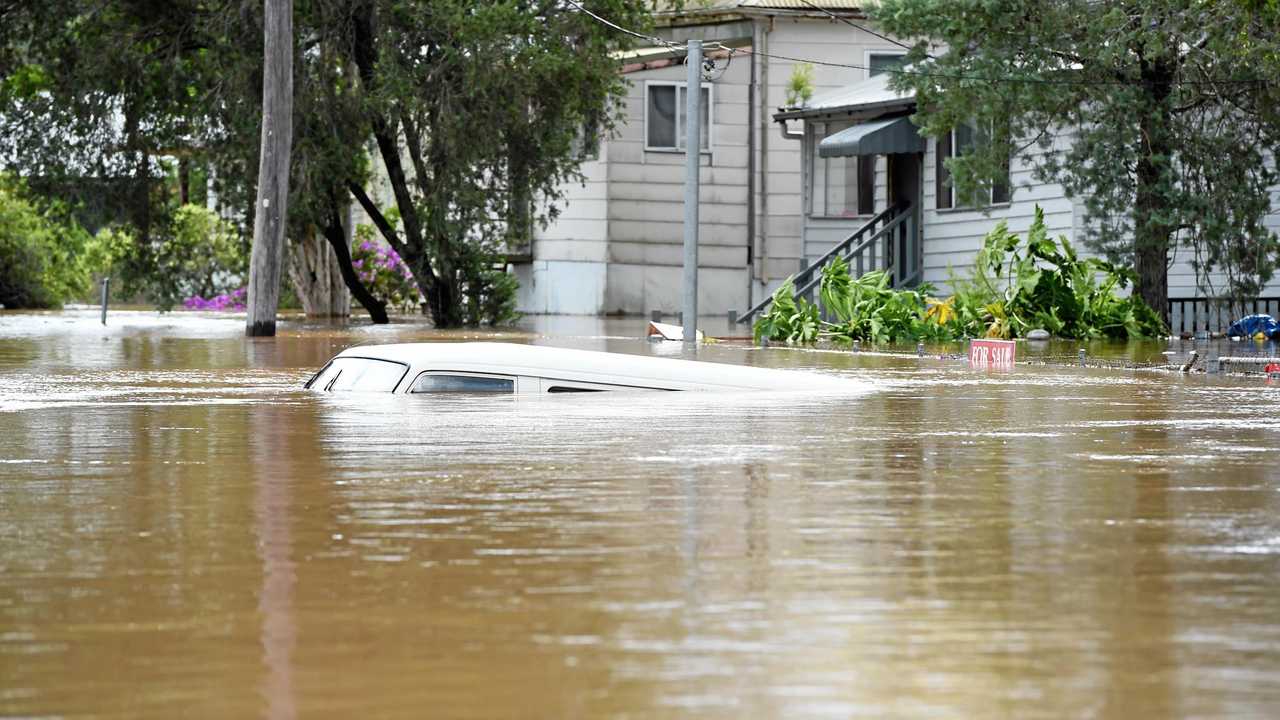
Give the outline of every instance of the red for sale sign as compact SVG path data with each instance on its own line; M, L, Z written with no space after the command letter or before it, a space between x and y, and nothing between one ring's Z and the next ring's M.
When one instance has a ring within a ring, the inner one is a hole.
M969 350L969 363L972 368L995 369L1007 370L1013 368L1016 351L1016 342L1008 340L971 340Z

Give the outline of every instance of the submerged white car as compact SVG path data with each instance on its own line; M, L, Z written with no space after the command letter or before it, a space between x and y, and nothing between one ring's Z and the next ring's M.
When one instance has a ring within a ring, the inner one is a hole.
M861 382L819 374L716 363L505 343L416 343L355 346L338 354L305 384L308 389L331 392L353 391L407 394L452 393L531 394L612 391L761 390L829 390L856 391L866 387Z

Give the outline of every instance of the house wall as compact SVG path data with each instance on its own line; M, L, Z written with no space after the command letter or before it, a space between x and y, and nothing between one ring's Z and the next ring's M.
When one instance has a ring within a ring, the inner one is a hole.
M614 138L603 141L600 160L586 164L587 188L570 187L559 218L550 227L534 231L533 264L516 268L520 282L519 309L526 313L601 314L644 314L655 309L668 313L679 311L682 297L684 153L645 150L645 82L686 80L684 65L628 73L625 119ZM722 314L731 308L741 311L763 298L802 265L800 142L784 139L771 117L784 100L795 61L755 57L762 92L757 98L756 127L748 126L752 55L739 53L713 85L712 153L703 156L700 179L699 306L701 314ZM835 20L761 17L754 20L761 52L819 61L863 65L868 50L892 52L900 48ZM819 94L867 77L866 70L815 65L814 88ZM757 248L749 250L749 179L751 134L755 140Z
M1002 219L1014 233L1024 234L1033 221L1037 204L1043 209L1047 229L1051 236L1065 235L1084 255L1085 212L1082 203L1067 197L1061 184L1038 182L1034 176L1034 169L1045 152L1037 148L1029 159L1013 158L1010 175L1014 190L1011 203L983 209L938 209L936 193L936 141L929 139L924 157L921 224L923 236L924 280L938 287L942 294L950 293L949 279L952 272L963 275L969 271L987 233ZM803 222L806 260L811 262L842 241L865 222L867 218L829 219L806 216ZM1192 297L1205 295L1198 289L1189 249L1178 249L1169 272L1169 297ZM877 165L876 211L886 208L886 162L881 158ZM1273 194L1272 211L1265 219L1266 225L1280 233L1280 187ZM805 142L807 162L813 163L815 140L811 132ZM1266 296L1280 296L1280 279L1275 279L1263 291ZM1069 133L1054 138L1054 149L1064 149L1071 140ZM1218 274L1212 279L1217 287L1225 287L1225 278ZM812 186L805 185L806 201ZM804 181L813 169L809 164Z
M802 199L804 154L801 140L783 139L779 125L772 120L772 115L786 103L786 89L797 62L776 57L760 59L768 64L768 81L759 115L763 132L769 135L759 146L768 159L756 167L767 167L767 177L761 176L762 200L758 225L763 236L760 256L757 261L753 298L757 302L767 296L784 280L803 266L809 253L804 241L806 216ZM785 56L840 64L865 66L868 52L899 53L905 49L836 20L779 17L760 21L762 34L761 52L773 56ZM836 67L815 64L813 71L815 94L838 89L869 78L869 72L863 68ZM812 224L815 231L837 229L843 222L818 220ZM882 161L878 170L879 185L883 183L884 174ZM883 188L878 188L877 203L883 202ZM819 254L839 240L832 240Z
M518 283L517 308L522 312L532 314L599 314L603 308L607 272L608 206L608 143L601 141L597 158L583 163L581 169L585 181L564 187L565 199L558 204L559 216L547 228L535 228L532 246L533 262L514 266Z
M648 83L683 82L688 74L683 64L629 74L630 86L626 99L627 120L609 142L608 192L609 204L608 270L603 311L610 313L639 314L655 309L670 313L678 311L682 302L685 153L645 149L645 92ZM747 197L749 64L738 57L712 85L710 152L701 154L699 205L699 311L704 314L720 314L731 308L745 308L747 288Z

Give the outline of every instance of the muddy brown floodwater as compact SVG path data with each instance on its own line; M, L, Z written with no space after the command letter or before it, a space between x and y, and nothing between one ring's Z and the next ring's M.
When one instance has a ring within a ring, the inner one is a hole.
M490 339L485 333L434 334L412 323L380 328L284 324L277 339L245 341L242 318L116 312L105 329L92 311L0 316L0 716L301 718L846 718L850 717L1039 718L1275 717L1280 710L1280 389L1260 381L1039 367L982 375L954 362L720 345L703 348L702 359L816 370L867 379L874 389L861 397L728 394L608 394L450 400L310 394L299 386L332 353L357 341ZM560 320L500 339L661 355L681 350L637 340L638 321Z

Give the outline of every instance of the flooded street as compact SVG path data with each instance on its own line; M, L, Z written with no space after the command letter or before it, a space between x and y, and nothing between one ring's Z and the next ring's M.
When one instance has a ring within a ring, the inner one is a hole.
M700 349L700 360L825 371L871 382L867 395L653 393L442 399L307 393L300 385L332 355L355 342L488 339L677 356L681 347L641 341L641 320L547 319L510 333L434 333L419 324L382 327L285 324L275 340L245 340L242 318L115 312L104 329L92 311L0 316L0 717L849 718L1274 717L1280 705L1280 388L1263 380L1023 366L1010 373L978 374L959 362L717 344Z

